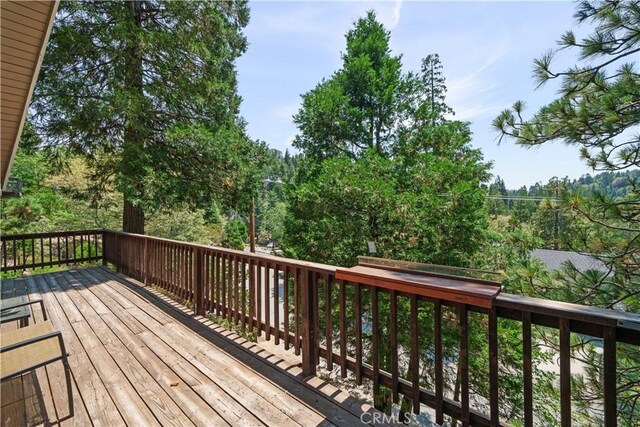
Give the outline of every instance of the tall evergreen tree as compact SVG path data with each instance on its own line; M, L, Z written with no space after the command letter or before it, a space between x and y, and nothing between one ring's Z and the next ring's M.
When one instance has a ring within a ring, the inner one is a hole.
M426 96L421 105L426 106L426 115L431 118L432 124L443 121L446 114L453 114L453 110L445 103L446 91L447 91L445 79L443 72L443 68L438 54L429 54L422 60L421 71L421 76L422 82L425 87L424 91Z
M304 96L302 106L295 118L299 131L294 144L304 153L304 165L299 167L294 186L289 189L290 211L286 241L293 256L340 264L352 264L358 254L363 254L368 240L375 240L380 255L411 260L459 264L468 263L486 227L480 183L487 179L488 164L483 162L481 153L469 146L471 135L467 123L445 119L452 111L445 103L446 85L438 55L427 55L420 73L402 73L401 56L393 55L389 47L390 33L376 19L374 12L369 12L347 32L342 67Z
M175 2L152 0L138 0L126 2L96 1L91 2L69 1L61 3L34 96L34 122L50 145L63 146L91 157L103 151L111 152L116 160L96 173L104 175L115 175L118 188L124 195L123 230L144 233L145 210L176 201L210 205L210 195L233 188L233 178L239 173L243 154L249 147L238 116L239 98L236 93L235 59L245 51L247 43L241 29L248 24L249 13L246 2L189 1Z
M394 131L401 117L399 90L402 84L400 56L391 56L389 44L389 33L377 20L374 12L370 10L365 17L357 20L354 26L346 35L346 50L342 57L342 68L334 73L330 78L321 82L312 90L302 96L302 108L294 117L294 121L300 130L292 145L302 150L309 156L319 160L336 156L343 156L355 159L362 155L369 149L373 149L380 153L386 153L395 136Z

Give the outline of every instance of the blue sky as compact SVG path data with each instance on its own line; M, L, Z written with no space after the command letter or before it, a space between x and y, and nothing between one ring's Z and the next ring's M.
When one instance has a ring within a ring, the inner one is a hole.
M474 146L481 148L486 159L494 162L493 173L502 176L509 189L544 181L554 176L576 178L591 171L578 156L578 149L558 143L527 150L508 141L497 145L496 134L491 128L492 119L516 100L525 100L530 112L554 98L555 90L553 84L537 90L531 78L532 60L555 45L562 33L573 26L574 3L568 2L428 2L406 1L370 2L361 1L341 2L312 1L308 2L251 2L251 21L245 32L250 43L247 53L238 60L239 92L243 99L241 113L248 122L248 132L251 137L266 141L271 147L283 150L289 148L297 129L291 119L300 106L300 95L310 90L324 77L328 77L341 66L340 54L345 48L344 36L355 20L370 9L376 10L378 17L391 32L391 47L394 54L402 54L404 70L419 70L421 58L430 53L438 53L443 64L448 88L447 102L456 112L456 118L471 122ZM571 64L571 58L563 57L557 65Z

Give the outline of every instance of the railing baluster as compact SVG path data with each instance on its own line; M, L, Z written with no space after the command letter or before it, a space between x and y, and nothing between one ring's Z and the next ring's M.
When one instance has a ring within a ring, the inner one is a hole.
M31 240L31 268L34 268L36 263L35 248L35 240L33 237Z
M301 342L300 319L300 301L301 297L300 286L301 286L300 279L301 270L295 266L294 271L294 327L295 333L294 337L295 347L294 351L295 355L300 355L301 346Z
M216 296L215 300L216 300L215 304L216 308L216 314L218 317L222 316L221 295L221 254L216 251L215 258L216 280L215 279Z
M398 353L397 324L398 320L397 309L397 292L391 289L390 294L390 347L391 365L392 387L391 387L393 403L399 403L398 364Z
M181 245L181 263L182 267L181 271L182 275L182 279L180 283L182 291L182 296L183 300L187 302L190 301L189 288L189 279L190 271L189 252L185 246Z
M234 325L238 325L240 319L239 296L239 262L237 254L234 258L234 302L235 310Z
M362 385L362 317L361 294L361 285L358 283L354 283L354 298L355 320L355 357L356 361L355 372L355 380L357 385Z
M285 350L288 350L290 346L289 323L290 312L289 301L289 279L290 269L289 265L285 265L283 275L283 300L284 320L283 318L284 325L283 325L285 333L284 340L284 346Z
M443 365L442 342L442 304L440 300L436 300L434 303L434 337L435 379L435 401L436 423L440 425L444 424L444 411L443 404L444 386Z
M43 239L41 236L39 240L40 242L40 262L41 268L43 268L45 263L44 254L44 246Z
M325 342L327 353L326 352L327 368L330 372L333 368L333 351L332 322L332 290L330 282L330 277L328 273L325 273L324 277L325 285Z
M270 272L269 263L265 261L264 266L264 298L265 338L268 341L271 337L271 312L270 308L271 306L270 283L271 276Z
M257 336L261 335L263 329L262 318L262 294L263 290L262 277L262 263L259 259L257 262L257 269L256 292L257 302L256 306L257 312Z
M419 365L420 364L418 348L418 304L417 295L412 294L410 298L410 319L411 341L410 367L412 387L412 401L413 413L418 414L420 413L420 388Z
M316 361L317 359L315 354L316 348L315 344L317 332L315 329L317 312L314 313L314 299L318 297L314 290L312 273L306 269L302 269L302 276L301 292L302 302L302 371L305 376L315 375L316 371Z
M560 319L560 381L561 425L563 427L569 427L571 424L571 399L570 354L570 321L567 319Z
M222 318L228 319L229 314L227 297L228 293L228 282L230 271L228 264L228 254L222 254L221 259L221 269L222 273L221 288L221 296Z
M488 316L488 321L489 367L489 381L490 385L489 389L490 395L490 413L491 425L495 427L499 425L499 401L498 378L498 335L497 314L495 309L490 309Z
M200 249L195 249L195 267L194 265L195 272L194 295L193 297L194 301L195 311L196 315L205 315L204 311L205 303L204 305L205 286L204 281L207 274L203 274L204 263L204 252Z
M234 279L234 272L233 267L234 255L228 253L227 258L227 279L226 283L227 289L227 321L231 323L233 321L234 311L233 303L234 303L233 297L234 289L233 283Z
M374 403L375 403L376 397L380 395L379 370L380 372L379 359L379 328L380 330L379 320L378 287L373 286L371 290L371 304L372 326L372 354L373 382Z
M7 266L7 243L6 241L2 241L2 266L4 270Z
M524 427L533 427L533 387L532 364L532 342L531 319L531 313L527 311L522 311L522 318L523 344L523 360L524 402Z
M206 309L209 314L213 311L213 306L212 302L214 298L213 291L213 253L209 251L206 251L205 259L206 263L205 269L206 271L206 301L205 305Z
M249 258L249 333L252 333L254 329L254 325L256 314L256 306L255 308L256 300L255 295L256 291L255 274L255 266L253 258Z
M604 386L603 390L604 398L604 421L605 427L617 427L617 400L616 396L617 392L616 379L616 331L614 327L603 327L603 364Z
M279 289L279 275L278 264L275 264L273 269L274 285L273 294L274 292L274 299L273 297L274 305L274 341L277 346L280 342L280 333L279 335L280 327L280 318L279 314L280 312Z
M340 281L339 292L339 304L340 314L339 318L340 326L339 325L340 333L340 357L341 377L345 378L347 374L347 341L346 337L347 333L346 320L346 289L347 283L344 281Z
M470 426L469 385L468 349L468 313L466 304L461 304L459 308L460 347L459 361L461 389L461 422L463 427Z
M243 332L246 328L246 282L247 278L246 277L247 272L246 270L247 268L244 256L240 259L241 263L241 297L240 295L241 303L241 325Z

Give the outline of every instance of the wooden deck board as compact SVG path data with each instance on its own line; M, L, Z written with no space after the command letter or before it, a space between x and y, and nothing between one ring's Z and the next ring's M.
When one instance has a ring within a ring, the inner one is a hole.
M42 297L48 314L55 327L63 332L73 376L75 417L61 421L60 425L135 426L160 425L191 426L253 425L321 426L361 424L357 411L366 411L368 406L346 399L335 399L335 389L328 395L324 382L304 379L294 367L285 366L254 343L236 343L218 328L211 327L206 319L194 317L192 312L155 291L105 268L97 267L36 275L25 278L31 298ZM37 384L19 382L3 383L2 425L12 425L17 420L26 425L54 424L67 413L66 391L62 366L51 365L46 369L38 369L32 376ZM22 396L24 403L21 408L11 406L11 396ZM34 305L34 319L42 321L42 313Z

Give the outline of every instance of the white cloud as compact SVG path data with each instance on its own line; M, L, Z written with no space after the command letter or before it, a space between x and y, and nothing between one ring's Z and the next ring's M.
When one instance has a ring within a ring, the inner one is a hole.
M493 95L500 84L493 80L493 76L490 72L492 67L509 52L504 42L501 47L497 48L494 53L490 54L481 65L469 73L458 78L451 79L448 83L447 101L452 107L456 113L455 117L460 120L469 120L486 115L494 115L504 106L504 102Z
M396 28L400 21L402 5L403 5L403 0L395 0L393 3L391 8L387 7L387 2L384 8L375 8L379 18L385 26L387 30L391 31Z

